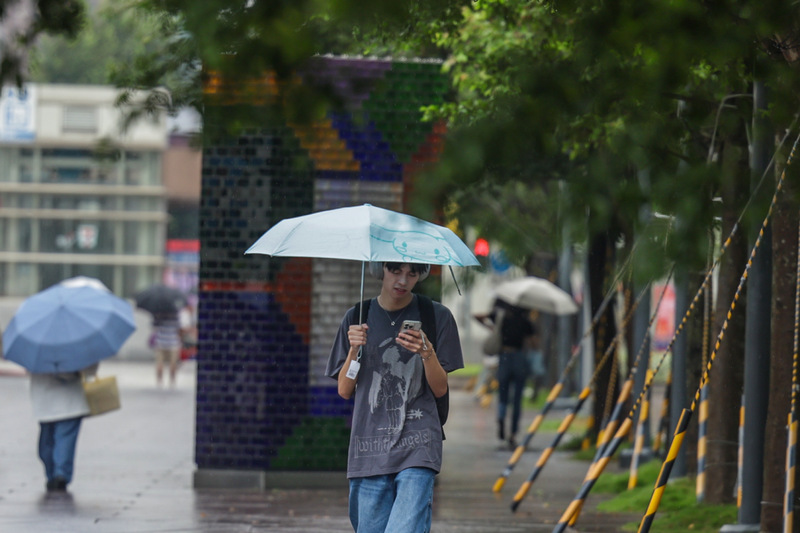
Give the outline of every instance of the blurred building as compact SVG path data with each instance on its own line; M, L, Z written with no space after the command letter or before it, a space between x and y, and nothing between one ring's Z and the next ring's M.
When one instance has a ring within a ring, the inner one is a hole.
M199 258L200 247L199 238L199 212L201 189L202 151L195 143L197 135L201 129L201 117L189 109L181 111L176 117L168 119L168 146L163 157L163 181L167 197L168 220L166 250L166 262L162 278L163 283L179 289L188 294L190 303L195 306L197 301Z
M137 121L125 133L120 129L122 113L114 104L117 91L109 86L49 85L31 84L22 90L5 87L0 100L0 296L27 296L71 276L84 275L99 278L115 293L128 297L138 290L163 279L166 262L166 244L168 236L168 197L164 173L164 162L169 145L170 133L166 119ZM199 199L199 166L197 162L197 193Z

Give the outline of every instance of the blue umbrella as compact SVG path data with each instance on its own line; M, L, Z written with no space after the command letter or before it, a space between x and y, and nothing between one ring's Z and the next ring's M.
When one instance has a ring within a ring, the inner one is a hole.
M57 284L26 299L15 313L3 334L3 353L5 358L19 364L34 373L67 372L81 370L117 353L136 328L132 306L105 288L85 282Z

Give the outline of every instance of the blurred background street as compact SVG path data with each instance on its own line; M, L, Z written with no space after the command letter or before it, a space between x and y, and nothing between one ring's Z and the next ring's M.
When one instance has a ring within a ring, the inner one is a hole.
M0 387L4 399L0 406L3 430L0 434L0 530L15 533L70 532L184 532L227 533L269 531L284 532L351 531L347 515L347 483L342 472L340 486L312 489L269 489L265 491L193 489L195 362L181 365L176 388L156 389L151 361L125 361L117 358L101 363L99 374L118 376L123 409L96 418L85 418L78 444L75 478L67 495L48 495L44 489L44 476L36 452L38 425L31 416L27 378L19 366L6 362L0 363ZM515 514L509 508L513 496L535 464L535 453L553 437L544 433L534 438L533 447L520 461L501 494L492 493L492 485L510 458L510 452L495 441L494 409L480 409L472 394L454 386L451 416L447 426L443 472L439 477L435 495L433 531L441 533L470 532L474 533L550 531L579 488L588 464L570 459L569 453L557 451ZM641 517L595 514L594 507L604 497L591 495L576 530L601 533L620 531L621 524ZM527 411L524 424L529 424L535 414Z

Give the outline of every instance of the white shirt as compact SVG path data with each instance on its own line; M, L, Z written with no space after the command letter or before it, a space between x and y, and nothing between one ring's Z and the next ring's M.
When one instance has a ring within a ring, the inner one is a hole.
M51 422L89 415L90 411L83 388L81 372L69 372L54 374L31 374L30 385L30 390L34 417L40 422Z

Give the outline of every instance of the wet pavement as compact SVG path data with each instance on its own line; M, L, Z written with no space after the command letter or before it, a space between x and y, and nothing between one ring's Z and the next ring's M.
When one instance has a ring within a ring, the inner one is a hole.
M75 476L67 494L48 495L44 489L44 475L36 453L38 425L32 418L28 393L28 380L18 366L0 360L0 424L0 531L7 533L79 532L118 533L194 532L211 533L306 532L352 532L347 515L347 490L344 472L341 487L318 489L272 489L265 491L193 488L194 464L194 363L183 364L176 388L156 388L152 363L145 361L109 361L101 363L99 375L117 375L121 393L122 410L84 420L78 444ZM498 495L491 489L512 454L496 442L493 408L480 408L471 394L454 386L451 395L451 412L446 428L443 470L436 483L432 533L548 532L553 526L580 487L589 465L572 459L569 453L556 451L515 513L510 510L511 499L534 467L539 451L551 441L552 434L538 434ZM595 512L596 504L608 496L591 494L574 531L604 533L621 531L622 524L640 519L640 515L619 516ZM526 412L522 427L528 426L536 413Z

